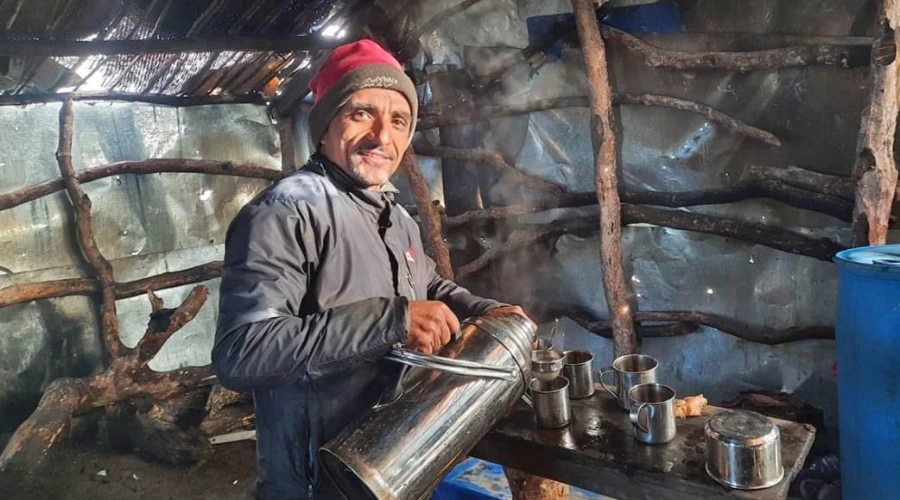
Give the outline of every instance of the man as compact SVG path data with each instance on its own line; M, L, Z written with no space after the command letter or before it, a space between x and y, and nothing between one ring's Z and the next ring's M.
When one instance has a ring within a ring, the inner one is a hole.
M222 386L253 392L257 425L258 497L262 499L336 498L314 459L318 448L376 402L389 385L398 368L381 358L397 343L426 354L437 352L460 327L461 316L525 314L521 308L478 297L436 274L434 263L424 254L417 224L393 199L394 188L389 182L412 138L417 116L417 98L414 86L395 59L372 41L364 40L336 48L309 84L316 100L309 117L311 138L318 150L303 169L267 189L241 210L230 226L227 236L217 332L211 360Z

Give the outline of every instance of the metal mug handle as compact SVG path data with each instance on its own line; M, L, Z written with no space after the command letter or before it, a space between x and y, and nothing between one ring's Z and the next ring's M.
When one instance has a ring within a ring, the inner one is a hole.
M608 393L615 398L618 398L617 394L614 393L605 383L603 379L604 375L611 372L615 374L615 369L611 367L607 367L599 372L598 380L603 388Z
M514 369L494 366L463 360L448 358L440 356L421 354L407 349L396 347L386 356L387 360L410 366L431 369L458 375L489 379L497 379L511 381L517 380L519 376Z
M631 423L645 433L649 434L650 432L648 428L643 425L640 421L641 410L645 408L647 409L647 417L648 425L649 427L650 414L652 410L652 407L645 403L640 403L637 407L633 407L630 411L630 419Z

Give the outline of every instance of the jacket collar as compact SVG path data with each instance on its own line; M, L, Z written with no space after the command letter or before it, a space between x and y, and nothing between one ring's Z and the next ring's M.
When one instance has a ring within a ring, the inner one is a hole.
M353 199L358 201L364 208L375 209L379 212L389 205L394 204L394 195L399 192L391 182L384 183L378 191L369 190L357 180L320 153L316 152L312 155L303 169L313 170L325 176L339 189L349 194Z

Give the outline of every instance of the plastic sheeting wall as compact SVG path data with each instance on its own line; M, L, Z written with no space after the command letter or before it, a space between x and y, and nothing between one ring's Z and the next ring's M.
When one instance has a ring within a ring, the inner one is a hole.
M93 202L93 231L101 253L112 262L117 281L125 282L222 259L226 228L241 206L266 185L266 181L197 174L164 173L148 175L122 175L93 181L82 186ZM183 158L248 162L280 170L278 135L262 107L245 105L209 106L179 109L130 104L78 103L74 107L73 163L77 170L119 161L152 158ZM89 297L67 297L0 308L0 432L10 430L29 414L47 383L60 376L86 376L101 368L97 301ZM92 276L76 247L72 211L64 191L0 212L0 285ZM17 108L0 106L0 192L8 192L60 176L56 158L59 104ZM218 279L203 283L211 294L197 317L174 336L150 365L157 370L208 364L218 304ZM145 295L116 302L123 343L134 346L145 330L151 307ZM193 285L158 292L168 307L177 307Z
M621 107L617 114L625 185L639 189L682 190L729 185L751 164L806 164L826 173L846 173L852 163L857 128L868 89L866 70L808 68L746 74L653 70L615 46L610 53L614 88L630 92L653 92L702 101L776 134L786 143L777 150L731 134L693 114L665 109ZM831 264L719 237L636 225L624 230L626 276L643 310L698 310L730 316L773 329L832 322L836 273ZM102 252L113 261L117 280L125 281L221 259L225 229L236 211L266 182L185 173L106 178L84 185L94 204L95 235ZM77 169L115 161L160 157L218 159L280 167L278 136L259 106L230 106L175 109L138 105L76 104L74 161ZM687 337L645 340L643 351L661 358L661 377L682 394L703 392L717 403L745 389L760 388L791 391L834 416L833 343L816 340L773 347L744 342L708 328ZM0 433L26 417L47 383L58 376L83 376L100 368L96 302L86 297L67 297L0 309ZM655 45L684 50L746 49L726 33L798 33L833 36L863 33L868 25L864 0L801 1L769 0L752 4L690 0L681 15L685 29L710 35L641 35ZM507 301L581 306L605 317L597 238L566 237L550 248L540 246L515 254L490 272L498 285L477 290ZM566 186L569 191L592 190L593 171L586 109L565 109L491 121L483 146L501 151L520 168ZM89 275L74 245L72 217L64 192L0 213L0 285ZM432 63L461 65L476 71L528 44L527 18L572 11L567 1L485 0L451 18L422 40ZM59 176L54 156L58 130L58 105L0 109L0 193ZM567 48L533 72L511 72L498 99L514 101L587 93L580 51ZM208 363L217 305L217 280L210 281L210 297L199 316L170 341L151 366L160 370ZM835 220L763 200L692 209L787 227L794 230L846 238ZM144 330L151 307L144 296L117 302L124 342L133 346ZM563 319L563 347L592 349L602 365L611 360L611 344ZM434 199L442 199L440 161L421 159ZM458 0L423 2L420 15L424 21ZM180 303L190 286L159 292L169 306ZM411 202L403 179L398 179L403 201Z
M848 175L854 160L856 136L870 86L867 69L816 67L738 74L721 71L676 71L650 68L620 46L608 46L613 90L670 95L705 103L777 135L785 144L778 149L732 134L694 114L662 108L623 106L617 108L622 183L630 189L670 191L697 190L734 184L749 165L805 165L826 173ZM626 279L642 310L695 310L737 318L752 325L776 329L832 323L836 289L836 271L833 264L719 237L636 224L623 229ZM826 411L826 420L833 427L836 417L833 341L807 341L772 347L744 341L705 327L695 334L674 339L647 339L641 349L661 360L660 378L682 395L705 393L714 404L732 398L741 390L764 389L791 392ZM761 49L782 46L778 39L758 40L748 47L746 38L728 33L799 34L825 36L865 35L871 23L871 6L862 0L814 1L773 1L749 3L697 1L681 2L683 34L639 34L655 46L684 51ZM550 248L542 245L514 254L492 269L496 284L478 290L508 301L564 307L577 306L607 318L600 271L599 239L565 236ZM490 120L489 133L480 138L487 149L499 150L519 168L565 186L569 192L593 191L594 175L588 109L563 109ZM528 43L527 18L571 12L569 1L489 0L451 18L423 41L435 64L454 64L478 75ZM523 66L507 75L495 100L515 102L588 94L581 49L567 47L532 72ZM769 224L814 236L827 236L849 243L846 223L764 199L733 204L690 208L695 211ZM588 348L598 356L598 368L612 361L611 342L593 335L564 318L562 348ZM428 2L425 19L455 2ZM502 242L488 240L486 247Z

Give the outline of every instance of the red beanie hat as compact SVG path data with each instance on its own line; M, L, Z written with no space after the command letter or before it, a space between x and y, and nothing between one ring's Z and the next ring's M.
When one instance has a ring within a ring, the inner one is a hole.
M329 56L309 83L309 87L313 94L315 103L310 113L309 120L310 134L314 147L318 148L322 137L336 114L356 91L366 88L383 88L397 91L404 95L409 103L412 114L411 120L410 140L414 132L417 116L418 101L414 84L404 72L402 66L393 56L371 40L364 39L337 47Z

